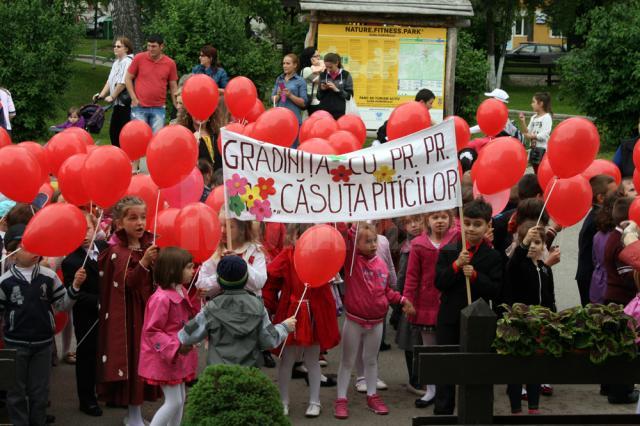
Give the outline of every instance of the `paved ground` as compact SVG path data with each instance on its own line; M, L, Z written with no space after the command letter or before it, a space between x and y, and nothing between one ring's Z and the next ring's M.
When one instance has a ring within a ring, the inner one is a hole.
M415 397L405 390L406 372L403 353L395 347L391 350L380 354L380 376L389 384L389 390L380 392L392 412L387 416L377 416L366 410L365 396L356 393L352 388L349 395L351 415L348 423L334 419L332 415L332 404L335 397L335 388L322 388L321 393L323 411L320 417L315 419L304 418L308 395L307 389L303 380L292 380L290 393L293 399L290 405L290 417L294 425L331 425L335 424L364 425L409 425L412 417L422 415L432 415L431 408L421 410L414 408L413 402ZM105 409L105 415L98 419L86 416L77 410L74 368L63 364L53 369L51 392L52 406L50 412L57 416L58 425L121 425L126 410ZM635 405L613 406L608 404L605 397L598 396L598 385L567 386L559 385L555 387L555 396L542 398L541 405L541 413L548 414L592 413L634 413ZM562 262L554 268L558 306L560 310L577 304L578 296L575 282L573 278L576 266L578 225L560 233L558 243L562 251ZM496 414L508 414L508 403L504 386L495 386L495 409ZM329 358L331 364L323 370L329 374L337 371L340 348L331 351ZM159 405L160 404L145 404L143 412L146 418L150 419ZM274 378L276 370L266 370L267 374ZM393 334L387 337L388 342L393 342Z

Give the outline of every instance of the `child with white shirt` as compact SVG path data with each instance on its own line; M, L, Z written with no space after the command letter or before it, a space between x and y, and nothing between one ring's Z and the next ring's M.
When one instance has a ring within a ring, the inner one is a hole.
M538 92L533 95L531 106L535 114L531 119L527 127L524 113L520 113L519 117L522 128L528 129L524 133L525 138L529 140L531 148L529 159L536 173L539 164L546 150L552 127L551 95L547 92Z

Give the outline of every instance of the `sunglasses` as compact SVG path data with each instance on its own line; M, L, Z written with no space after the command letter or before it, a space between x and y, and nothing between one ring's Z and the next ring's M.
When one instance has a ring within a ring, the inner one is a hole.
M118 45L114 44L113 47L114 48L122 48L123 46L122 45Z

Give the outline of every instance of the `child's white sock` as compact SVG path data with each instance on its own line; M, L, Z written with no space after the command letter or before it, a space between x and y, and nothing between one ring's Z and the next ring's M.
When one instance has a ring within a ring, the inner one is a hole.
M423 401L428 401L432 400L435 396L435 385L427 385L426 391L425 395L421 398Z
M128 426L144 426L144 423L141 412L141 405L128 405Z

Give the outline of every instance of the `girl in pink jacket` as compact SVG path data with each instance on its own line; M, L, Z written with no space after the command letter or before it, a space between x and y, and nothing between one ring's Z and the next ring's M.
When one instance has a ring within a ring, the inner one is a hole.
M367 407L377 414L388 414L388 409L376 392L377 370L377 358L383 331L383 325L390 303L401 303L405 312L410 313L414 312L410 302L389 287L389 271L384 261L377 256L377 232L373 225L366 223L359 223L357 237L353 227L347 233L347 254L344 267L345 273L345 289L344 306L346 313L342 334L342 356L337 379L337 397L334 408L334 417L342 419L348 418L347 390L360 344L363 345L364 374L367 387Z
M194 266L191 255L185 250L169 246L161 251L156 261L153 273L155 282L159 286L147 303L141 341L141 347L138 371L139 376L150 384L161 386L166 400L153 417L151 425L180 425L186 393L185 383L195 379L197 364L197 352L190 350L192 346L182 346L177 335L187 321L196 315L181 284L190 282L194 273Z

